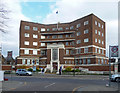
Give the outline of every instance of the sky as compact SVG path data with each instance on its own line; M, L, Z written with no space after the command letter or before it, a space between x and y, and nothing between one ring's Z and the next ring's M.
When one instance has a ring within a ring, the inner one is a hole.
M21 20L35 22L44 24L48 24L57 23L58 21L62 23L69 22L73 21L79 18L83 17L92 13L94 14L106 22L106 42L107 54L106 54L108 57L108 49L109 45L118 45L118 0L77 0L0 0L1 3L7 7L4 8L10 11L10 13L8 13L9 19L7 23L8 27L7 28L8 33L4 34L2 34L2 53L6 58L7 54L7 51L13 51L13 57L19 56L19 32L20 22ZM58 15L56 15L56 11L58 11Z

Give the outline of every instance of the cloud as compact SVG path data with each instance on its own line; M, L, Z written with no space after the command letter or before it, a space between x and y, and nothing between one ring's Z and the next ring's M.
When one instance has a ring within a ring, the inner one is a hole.
M13 1L15 0L2 0L5 2L1 2L8 7L5 8L11 12L6 15L10 18L7 23L8 27L7 29L8 33L2 35L2 53L5 57L7 55L7 51L10 50L12 50L14 54L14 58L16 56L18 56L19 46L19 33L20 21L23 20L30 21L30 19L22 14L22 12L19 0Z

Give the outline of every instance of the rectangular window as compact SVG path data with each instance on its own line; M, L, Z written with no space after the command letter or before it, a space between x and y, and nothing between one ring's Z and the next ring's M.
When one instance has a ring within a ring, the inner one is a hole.
M65 64L67 64L67 61L65 61Z
M84 25L88 25L88 23L90 22L86 21L85 20Z
M98 64L100 64L100 59L98 59Z
M27 49L25 49L24 52L24 54L29 54L29 50Z
M45 31L45 28L41 28L41 31Z
M50 29L47 29L47 31L50 31Z
M69 28L67 27L64 29L69 30Z
M101 27L101 25L102 24L98 23L98 27Z
M69 55L69 50L66 50L66 55Z
M82 59L80 59L79 62L79 64L82 64Z
M46 50L41 50L40 54L41 52L41 56L47 55L46 54Z
M36 31L39 29L37 27L33 27L33 30Z
M30 65L30 59L27 59L27 65Z
M87 38L83 40L85 41L83 42L89 42L89 39Z
M84 34L87 34L89 32L87 28L85 31L84 29Z
M102 59L101 58L101 63L104 64L104 60Z
M27 60L23 59L22 60L22 64L25 64L25 61Z
M73 41L69 43L71 44L69 45L74 45L74 41Z
M77 24L76 27L77 28L79 28L81 24Z
M97 34L97 30L95 30L95 34Z
M52 28L52 31L57 31L57 28Z
M104 36L103 32L102 34L102 38Z
M37 46L37 42L33 42L33 46Z
M102 41L102 44L104 44L104 41Z
M79 32L78 31L76 35L79 36L80 36L81 33Z
M104 54L104 50L102 50L102 54Z
M60 31L62 31L64 29L61 27L57 29Z
M95 48L95 53L97 53L97 48Z
M99 48L99 53L101 53L101 50Z
M58 49L56 48L57 49L52 49L52 60L55 60L53 61L58 60Z
M45 39L45 36L41 36L41 39Z
M95 38L95 42L97 42L97 38Z
M58 38L63 38L63 35L58 35Z
M33 50L33 54L36 55L37 55L37 50Z
M51 36L47 36L47 39L51 38L49 37Z
M25 26L24 28L25 30L29 30L30 28L30 26Z
M66 35L66 38L70 37L68 36L70 35Z
M79 54L81 53L81 49L77 49L76 53L77 51L77 54Z
M101 42L101 40L97 40L99 41L100 44Z
M69 42L66 42L66 46L70 45L69 44Z
M70 29L71 30L75 27L71 26Z
M45 43L41 43L41 46L45 46Z
M33 38L38 38L38 35L34 34L33 33Z
M24 35L25 37L29 37L29 33L25 33Z
M55 39L57 38L57 35L53 35L52 38Z
M84 48L84 53L88 53L88 48Z
M29 45L29 41L24 41L24 45Z
M102 26L102 30L104 28L103 24Z
M91 60L89 59L87 59L87 64L90 64L91 62Z
M74 54L74 50L70 50L70 54L73 55Z
M75 43L80 44L81 42L81 40L77 40L77 42Z
M95 25L97 25L97 21L95 21Z
M39 65L39 61L40 60L36 59L36 65Z
M86 64L86 59L83 59L83 64Z
M70 37L74 37L74 34L70 34Z
M100 33L102 32L98 31L98 35L102 34Z

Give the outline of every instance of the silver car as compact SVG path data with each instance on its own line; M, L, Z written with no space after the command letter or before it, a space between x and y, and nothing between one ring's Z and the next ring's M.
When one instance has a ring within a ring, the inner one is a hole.
M113 81L120 82L120 74L113 74L111 77L111 81Z
M17 75L27 75L32 76L32 72L28 71L25 69L17 69L16 74Z

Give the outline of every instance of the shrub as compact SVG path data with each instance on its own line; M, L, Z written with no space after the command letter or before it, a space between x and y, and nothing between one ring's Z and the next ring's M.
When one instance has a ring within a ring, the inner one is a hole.
M81 72L81 70L77 69L76 68L75 72Z
M72 70L72 68L71 67L67 67L65 68L66 72L71 72Z
M42 70L38 68L37 67L36 71L39 72Z
M18 69L26 69L26 67L27 66L23 65L17 68Z
M30 68L27 70L32 72L33 70L34 69Z

